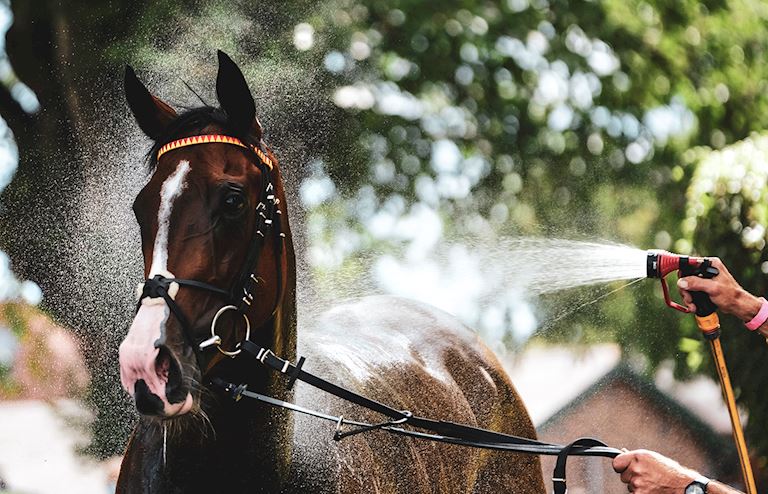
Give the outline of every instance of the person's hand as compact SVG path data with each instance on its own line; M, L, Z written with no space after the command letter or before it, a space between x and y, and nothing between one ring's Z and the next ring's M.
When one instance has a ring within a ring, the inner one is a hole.
M636 450L623 453L613 459L613 469L620 474L621 481L627 484L628 491L640 494L682 494L690 483L699 476L696 472L682 466L678 463L656 452L645 450Z
M711 260L713 266L719 270L719 274L711 279L700 278L695 276L684 277L678 280L677 284L684 301L690 310L695 311L696 307L691 296L690 291L698 291L707 293L711 299L723 312L731 314L746 322L750 320L759 312L761 304L757 297L750 294L739 285L719 258L707 258Z

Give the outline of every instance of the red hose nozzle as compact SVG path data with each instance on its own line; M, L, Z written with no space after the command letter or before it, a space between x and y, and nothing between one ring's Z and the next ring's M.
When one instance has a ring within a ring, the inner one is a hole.
M705 258L684 256L661 250L647 252L647 276L650 278L659 278L661 281L665 302L668 306L680 311L688 313L689 309L671 300L667 283L665 277L674 271L679 271L679 276L699 276L708 278L712 278L718 274L718 270L711 266L711 262ZM697 312L700 310L699 303L697 303Z
M648 277L663 278L672 272L677 271L680 267L680 260L681 256L665 251L649 251L648 255L647 270Z

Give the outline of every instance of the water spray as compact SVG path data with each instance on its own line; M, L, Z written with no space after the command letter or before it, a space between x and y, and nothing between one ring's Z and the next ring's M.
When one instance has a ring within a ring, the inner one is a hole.
M709 343L716 366L724 399L728 409L731 421L734 440L736 444L747 494L756 494L757 492L742 427L736 406L732 387L720 341L720 324L716 306L707 293L691 291L690 293L696 308L695 313L696 322L704 337ZM677 272L679 277L695 276L710 279L719 275L719 271L708 258L684 256L664 251L647 251L647 277L660 279L665 301L669 307L685 313L691 313L690 309L672 300L666 278L670 273Z

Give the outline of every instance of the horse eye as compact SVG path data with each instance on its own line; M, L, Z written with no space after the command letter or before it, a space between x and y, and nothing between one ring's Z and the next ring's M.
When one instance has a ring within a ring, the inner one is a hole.
M228 214L232 214L236 213L240 211L244 208L246 203L245 198L241 193L237 192L230 192L223 198L223 208L224 212Z

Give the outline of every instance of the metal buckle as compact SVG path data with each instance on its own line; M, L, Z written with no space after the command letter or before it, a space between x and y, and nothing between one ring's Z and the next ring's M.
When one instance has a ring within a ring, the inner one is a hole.
M218 335L214 335L209 338L205 340L198 345L199 349L202 351L209 347L214 345L218 347L222 343L221 339Z
M343 432L342 428L344 423L344 419L343 415L340 415L336 424L336 427L335 432L333 438L336 441L340 441L342 438Z
M211 346L215 346L219 352L230 357L234 357L240 353L242 349L238 348L233 351L228 351L221 348L222 341L220 336L216 334L216 325L220 316L227 311L230 310L238 311L237 307L233 305L228 305L219 309L213 319L211 325L211 337L200 343L198 348L202 351ZM246 326L245 340L250 339L250 323L249 319L245 313L242 313Z
M391 427L404 424L413 417L413 413L407 410L400 411L403 415L401 419L387 421L376 424L371 424L359 426L355 429L345 432L341 429L344 423L343 416L339 418L333 438L335 441L339 441L345 438L358 434Z
M291 364L290 361L282 359L272 352L271 349L261 348L255 357L258 361L259 360L262 364L267 365L265 361L271 355L275 357L279 361L283 361L283 366L279 371L284 374L286 373Z
M566 483L566 479L562 478L553 477L552 480L553 484L554 492L557 492L557 484L562 484L563 492L566 494L568 493L568 491Z
M256 358L258 360L263 364L265 363L265 360L269 354L275 355L274 354L270 349L266 349L262 348L257 355Z

